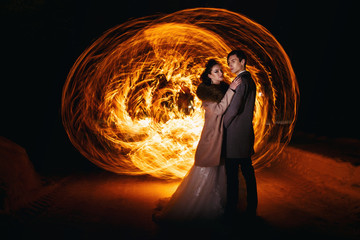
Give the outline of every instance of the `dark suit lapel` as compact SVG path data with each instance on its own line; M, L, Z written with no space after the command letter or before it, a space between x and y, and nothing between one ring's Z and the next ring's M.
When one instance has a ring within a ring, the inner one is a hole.
M238 76L240 77L246 74L251 74L249 72L245 70L245 71L239 74Z

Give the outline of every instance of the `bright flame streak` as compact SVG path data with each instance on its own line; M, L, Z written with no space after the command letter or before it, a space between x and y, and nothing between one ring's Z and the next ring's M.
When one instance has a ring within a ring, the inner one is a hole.
M296 120L299 97L298 85L289 59L282 47L264 27L239 14L222 9L196 8L177 12L163 16L153 16L132 20L109 30L93 43L77 60L69 74L63 90L62 103L62 117L64 126L73 145L86 157L96 165L112 172L135 175L148 174L161 178L182 178L193 164L195 151L203 124L203 113L201 109L201 101L195 96L196 88L200 82L199 77L204 68L205 62L210 58L217 58L224 66L225 76L229 81L233 77L225 65L228 52L239 47L245 51L248 56L248 69L252 74L256 84L258 93L256 100L254 121L255 139L255 154L253 161L256 169L260 169L275 159L290 140ZM280 125L275 122L289 121L289 125Z

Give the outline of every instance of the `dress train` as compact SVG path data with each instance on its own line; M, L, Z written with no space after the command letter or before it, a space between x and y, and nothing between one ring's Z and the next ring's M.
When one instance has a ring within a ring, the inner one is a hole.
M226 177L224 165L212 167L202 167L194 165L189 171L180 184L175 192L167 203L154 214L154 221L171 221L180 222L196 220L215 220L223 215L226 202Z

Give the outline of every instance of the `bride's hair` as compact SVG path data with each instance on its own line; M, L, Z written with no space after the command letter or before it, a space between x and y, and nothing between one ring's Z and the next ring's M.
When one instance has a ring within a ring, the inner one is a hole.
M212 71L213 66L219 64L220 66L219 62L218 62L214 59L210 59L206 64L204 72L202 73L200 78L204 84L209 86L210 84L211 86L211 80L208 76L208 74L211 74L211 69Z

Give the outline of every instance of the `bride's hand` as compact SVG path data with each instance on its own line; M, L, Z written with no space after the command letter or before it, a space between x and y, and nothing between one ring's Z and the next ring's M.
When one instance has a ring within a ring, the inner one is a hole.
M236 89L238 85L240 85L242 81L241 78L242 77L236 77L230 85L230 87L233 91L234 90Z

